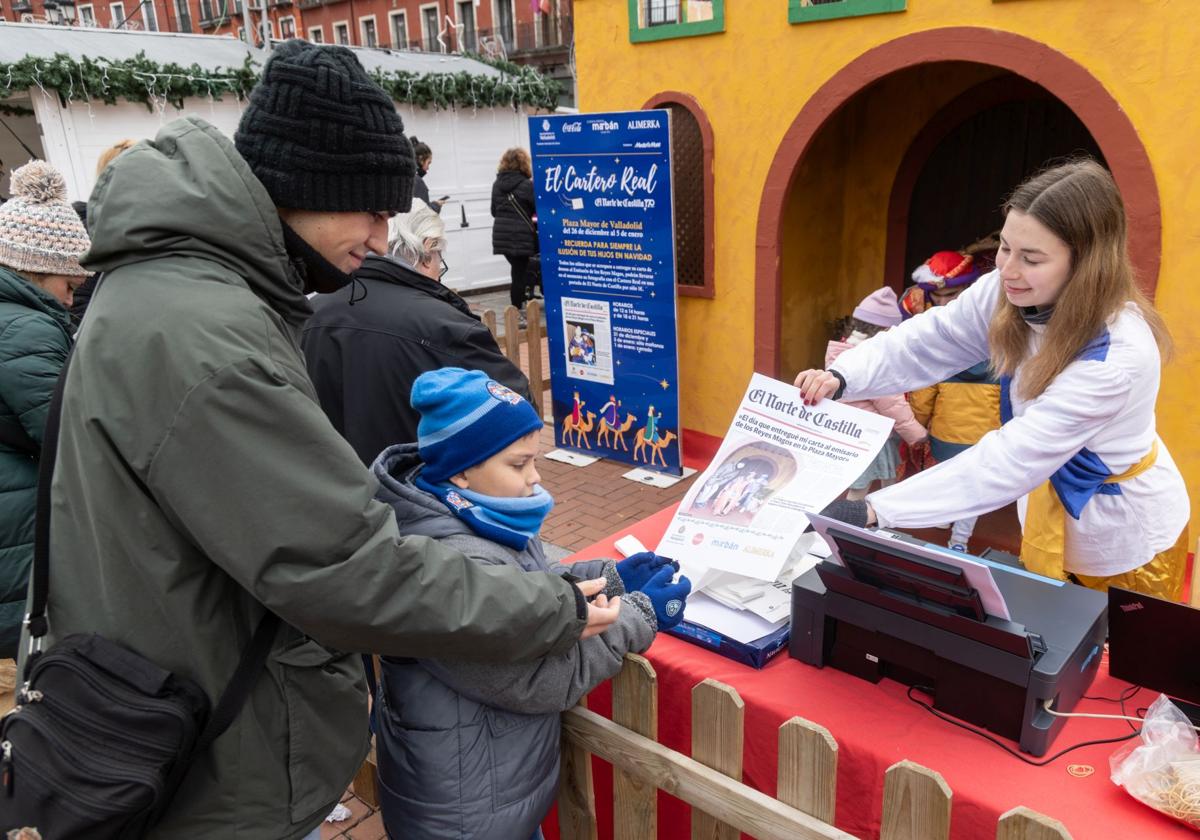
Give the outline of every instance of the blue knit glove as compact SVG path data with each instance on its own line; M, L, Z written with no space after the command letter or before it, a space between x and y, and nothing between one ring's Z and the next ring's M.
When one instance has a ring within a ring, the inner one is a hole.
M687 576L681 576L677 583L671 583L676 570L665 565L656 572L640 591L649 598L654 609L659 630L666 630L674 627L682 621L687 598L691 591L692 586Z
M641 591L644 587L659 570L665 566L670 566L674 571L678 571L678 564L669 558L658 555L652 552L641 552L615 564L615 565L627 592Z

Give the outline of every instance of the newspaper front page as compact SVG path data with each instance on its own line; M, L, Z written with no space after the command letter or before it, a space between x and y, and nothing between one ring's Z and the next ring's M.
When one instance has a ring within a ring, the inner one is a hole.
M678 560L698 592L727 573L771 583L777 579L808 522L807 512L819 513L865 471L888 439L893 424L891 419L829 400L810 406L804 405L795 386L754 373L724 441L707 470L691 485L656 551Z

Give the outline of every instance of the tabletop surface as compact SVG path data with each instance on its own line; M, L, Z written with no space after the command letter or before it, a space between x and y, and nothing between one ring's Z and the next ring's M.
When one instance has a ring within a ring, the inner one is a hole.
M940 720L907 698L907 687L886 678L876 685L831 668L815 669L782 653L759 671L665 634L660 634L646 655L658 674L660 742L684 753L690 752L690 693L693 685L710 677L736 688L745 704L744 781L767 793L775 794L778 726L797 715L826 727L838 743L837 826L859 837L878 836L884 773L893 764L906 758L940 773L954 793L950 836L958 839L994 837L999 815L1021 804L1063 822L1075 838L1147 838L1196 837L1191 830L1139 803L1109 780L1109 757L1124 744L1106 744L1083 747L1044 767L1029 766L976 735ZM577 553L573 559L617 556L613 541L631 532L652 549L668 525L674 508L668 508ZM1076 743L1128 734L1130 724L1117 720L1076 719L1069 721L1052 744L1049 755ZM688 818L682 805L668 797L660 797L660 837L686 836ZM1109 676L1105 660L1088 696L1115 698L1129 685ZM1118 703L1085 699L1075 711L1120 715ZM1125 705L1129 713L1149 705L1157 694L1144 688ZM596 689L588 706L607 715L609 708L608 690Z

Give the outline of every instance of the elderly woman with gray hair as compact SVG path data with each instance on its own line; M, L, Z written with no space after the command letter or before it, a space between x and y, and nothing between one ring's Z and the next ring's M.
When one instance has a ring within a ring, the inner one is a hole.
M419 416L410 405L411 384L421 373L449 366L481 371L528 398L530 385L521 371L502 354L493 336L462 298L439 282L445 270L446 229L440 216L423 202L415 198L411 212L394 216L389 225L388 256L367 256L349 289L313 298L314 313L303 330L302 343L308 369L322 406L337 430L348 440L367 467L383 449L394 444L415 441Z

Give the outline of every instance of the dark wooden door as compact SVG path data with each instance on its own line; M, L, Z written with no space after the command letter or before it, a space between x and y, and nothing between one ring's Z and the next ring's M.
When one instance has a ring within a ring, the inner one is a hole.
M980 111L949 132L935 148L921 172L912 193L906 242L906 276L935 251L961 248L1001 227L1003 221L1000 208L1007 195L1024 179L1055 160L1085 153L1104 163L1103 156L1087 129L1067 106L1048 95L1007 102Z

